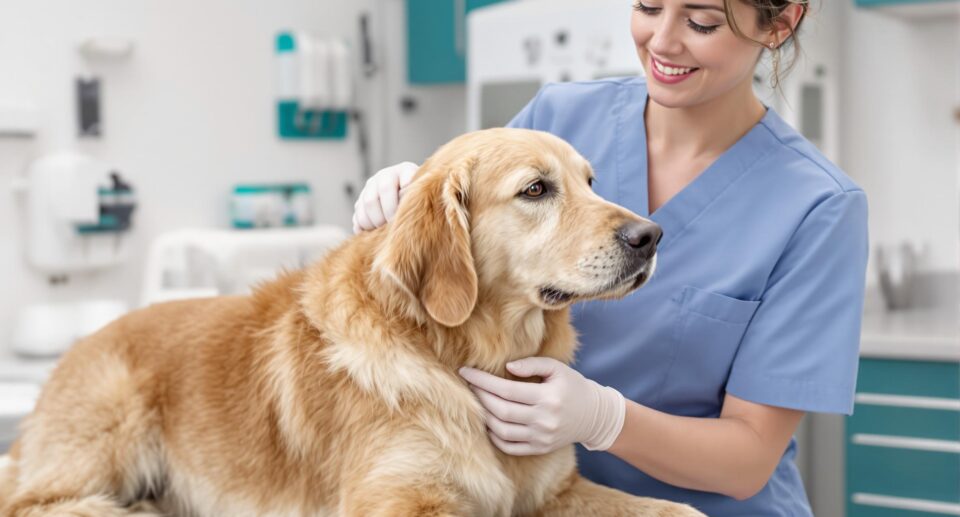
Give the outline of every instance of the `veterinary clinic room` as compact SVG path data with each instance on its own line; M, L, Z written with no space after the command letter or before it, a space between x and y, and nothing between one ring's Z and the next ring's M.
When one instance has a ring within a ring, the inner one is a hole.
M519 516L960 517L960 0L0 0L0 517Z

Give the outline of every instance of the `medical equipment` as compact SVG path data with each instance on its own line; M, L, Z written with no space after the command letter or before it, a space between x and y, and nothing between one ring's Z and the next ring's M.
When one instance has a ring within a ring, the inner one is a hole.
M231 200L231 220L234 228L258 228L308 226L313 222L310 185L303 183L290 183L288 184L244 184L235 186Z
M78 126L78 136L96 138L102 135L101 113L101 82L99 78L92 77L90 78L78 77L75 82L76 88L76 100L78 108L77 118Z
M275 49L277 54L278 74L277 122L279 137L287 139L320 138L345 138L348 116L353 108L354 86L353 68L350 51L345 41L338 38L321 38L304 31L282 32L276 36Z
M80 154L66 152L43 157L30 164L26 178L15 182L13 190L26 193L26 220L27 260L35 269L52 276L99 270L118 264L125 259L127 244L125 234L130 230L136 202L133 189L111 165Z
M235 230L205 229L186 229L164 234L153 240L148 254L141 302L143 306L159 302L176 299L248 293L256 283L273 278L283 269L297 269L308 265L349 236L341 227L327 225L298 228Z
M468 17L467 74L467 127L471 130L505 125L536 93L542 85L549 82L580 81L615 76L640 75L642 70L630 32L631 3L623 0L528 0L489 6L470 13Z

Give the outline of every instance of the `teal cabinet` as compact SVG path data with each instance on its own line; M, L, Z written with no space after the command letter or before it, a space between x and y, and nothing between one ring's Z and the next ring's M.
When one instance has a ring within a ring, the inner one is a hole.
M462 83L465 79L466 35L466 15L472 10L508 0L406 0L408 67L408 81L412 84Z
M846 475L847 517L932 517L938 515L960 515L960 363L950 362L873 359L861 359L854 414L846 421Z

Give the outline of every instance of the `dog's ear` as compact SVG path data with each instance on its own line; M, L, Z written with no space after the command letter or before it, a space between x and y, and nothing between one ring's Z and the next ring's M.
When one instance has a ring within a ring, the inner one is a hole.
M465 159L460 165L448 166L426 162L411 185L407 189L399 205L396 217L387 227L387 238L376 258L376 264L420 302L431 318L448 327L459 326L470 316L476 303L478 282L471 249L468 213L466 207L470 176L473 160Z

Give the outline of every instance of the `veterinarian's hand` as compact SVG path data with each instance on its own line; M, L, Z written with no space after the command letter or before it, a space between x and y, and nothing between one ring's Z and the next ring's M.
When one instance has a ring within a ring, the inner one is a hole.
M578 441L591 450L605 450L611 446L622 430L625 413L624 397L615 389L602 386L557 360L543 357L531 357L506 364L509 372L518 377L540 376L543 380L539 384L507 380L473 368L461 368L460 373L472 386L473 390L487 411L486 421L491 439L500 450L510 455L531 455L544 454Z
M354 234L364 231L372 230L385 224L392 219L396 212L399 200L402 196L402 189L410 183L420 165L409 162L404 162L382 169L368 179L354 206L353 225Z

